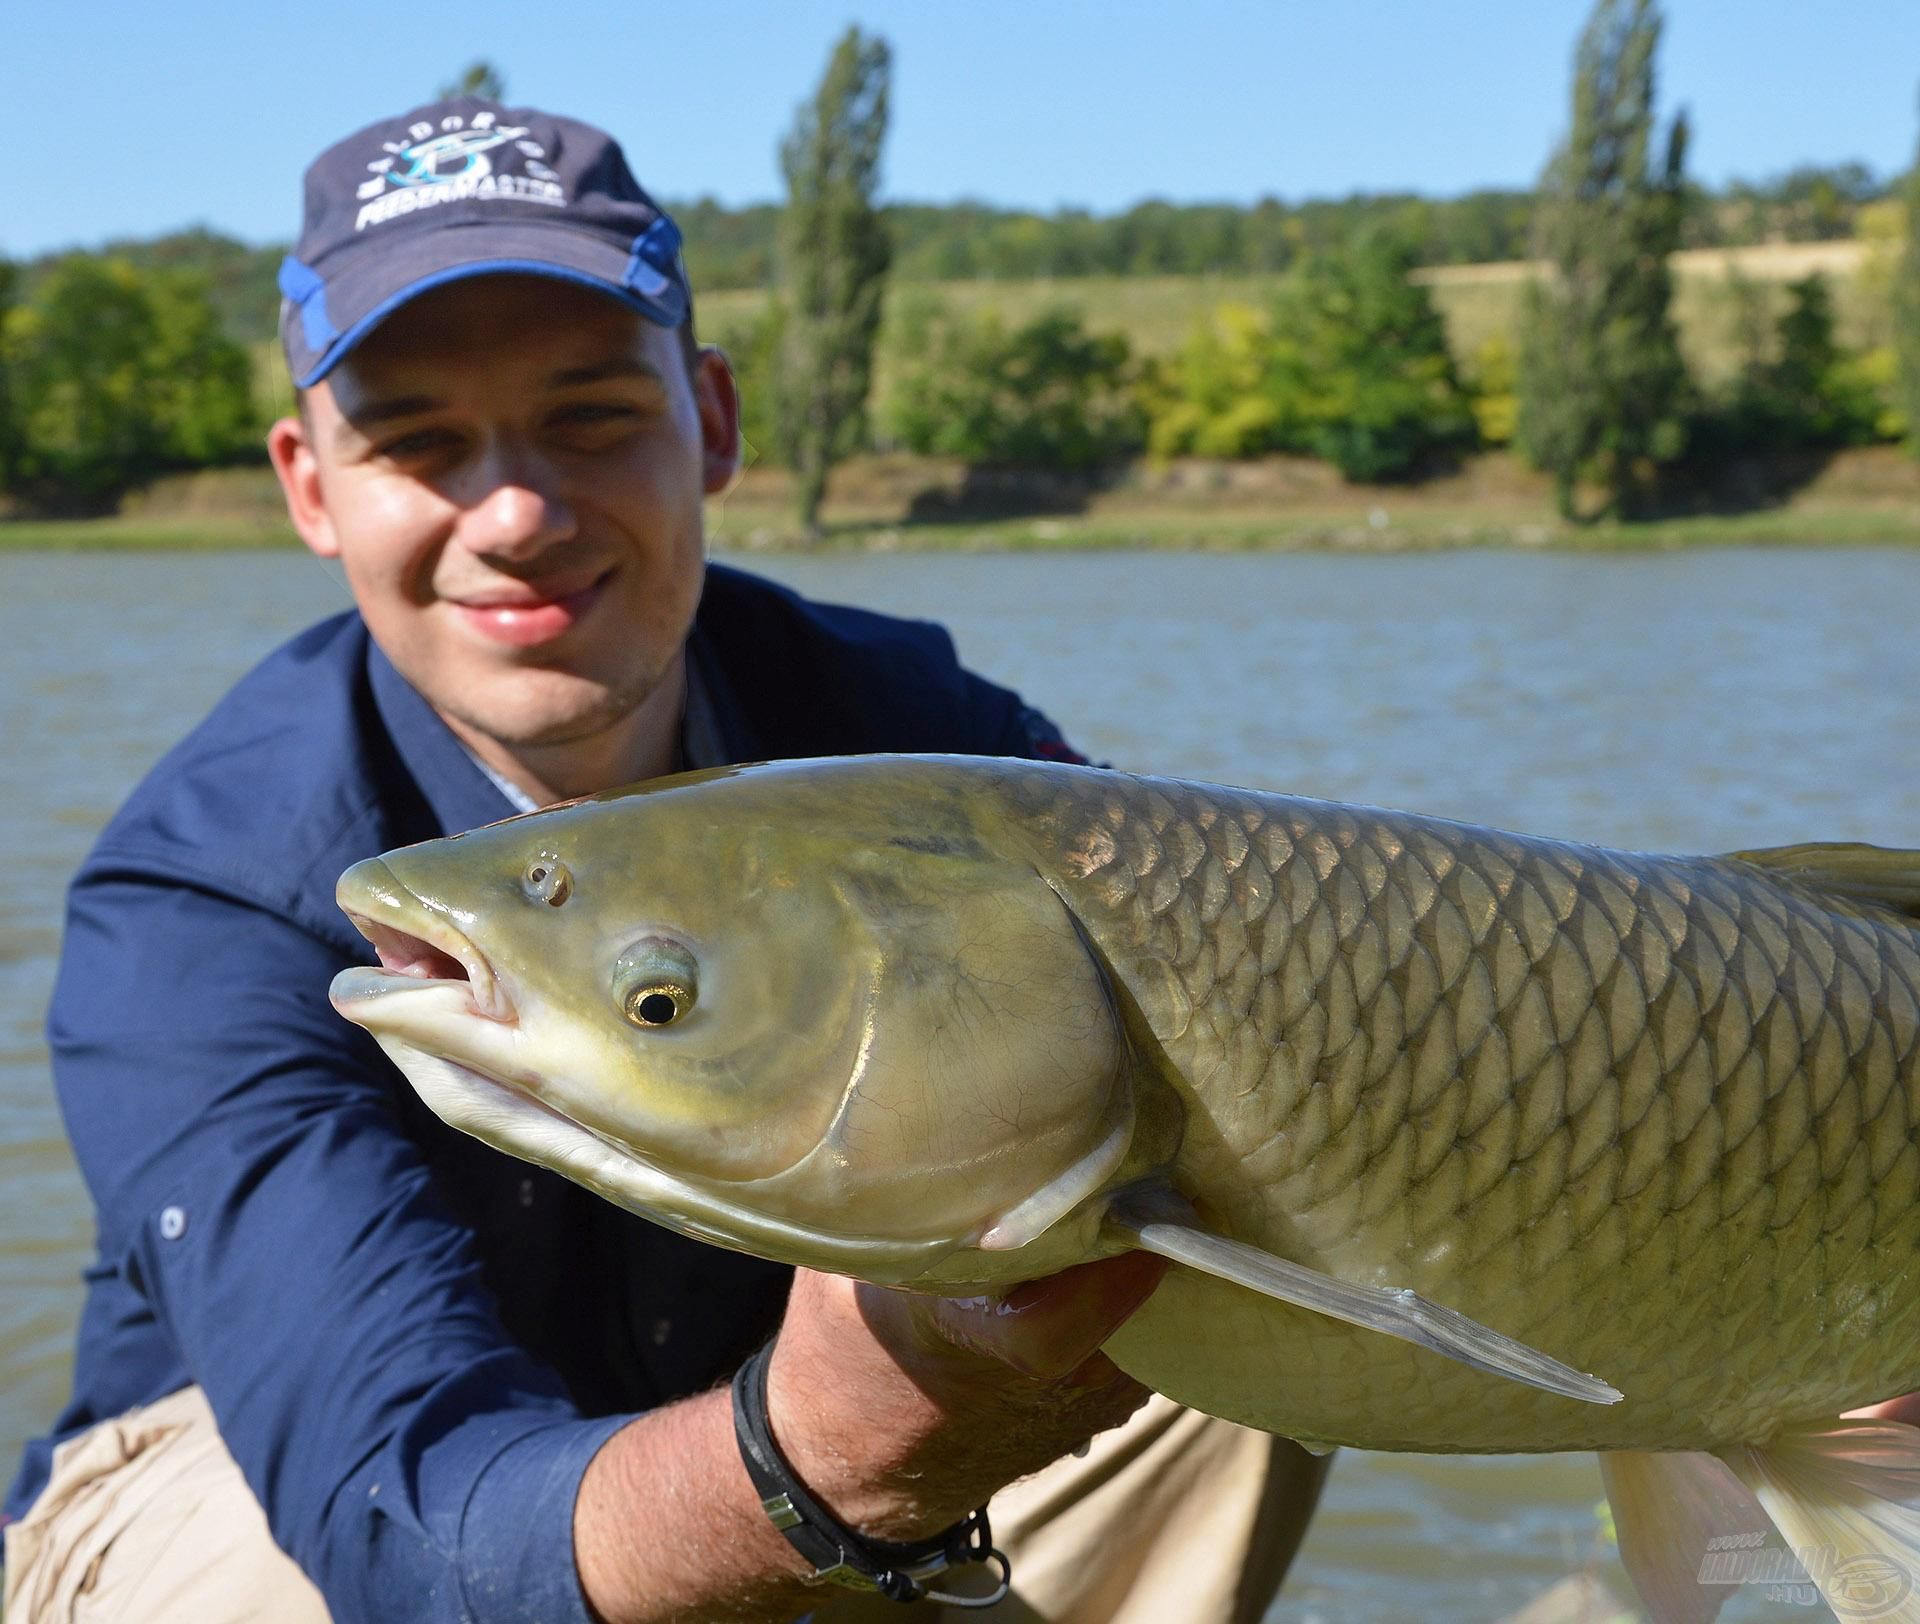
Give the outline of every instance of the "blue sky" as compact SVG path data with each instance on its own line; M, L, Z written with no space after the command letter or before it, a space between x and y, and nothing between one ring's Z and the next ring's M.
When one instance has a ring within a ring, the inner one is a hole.
M886 160L889 196L937 202L965 196L1046 209L1068 202L1108 212L1150 195L1185 200L1326 196L1391 189L1449 196L1476 186L1529 184L1566 121L1568 68L1587 0L1285 0L944 0L730 0L565 0L554 8L492 0L342 0L294 7L250 0L0 0L0 105L9 121L8 161L0 174L0 253L22 255L202 222L252 241L284 240L297 226L298 174L316 150L362 124L415 103L478 54L502 65L514 99L595 120L620 136L646 185L666 197L712 194L733 203L777 197L776 141L848 22L884 33L895 47L895 117ZM1668 0L1661 95L1693 114L1692 173L1710 182L1773 174L1801 162L1862 159L1884 173L1910 164L1920 129L1920 0Z

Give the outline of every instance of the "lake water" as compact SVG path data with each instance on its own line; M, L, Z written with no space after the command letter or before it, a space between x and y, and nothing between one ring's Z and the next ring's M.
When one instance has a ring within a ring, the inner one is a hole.
M1920 773L1909 760L1920 702L1920 644L1907 615L1920 600L1920 554L1875 551L1719 552L1623 557L1474 553L1439 556L894 556L772 560L758 566L814 595L945 620L970 663L1021 689L1091 755L1127 767L1398 806L1617 845L1706 851L1816 839L1920 845ZM99 826L142 772L250 664L281 638L346 601L338 576L302 554L0 557L0 693L8 769L0 797L0 1184L0 1450L9 1473L19 1441L45 1423L65 1397L70 1331L92 1227L51 1094L40 1027L57 951L61 889ZM1601 1489L1590 1457L1459 1459L1345 1454L1276 1619L1292 1624L1425 1620L1486 1624L1569 1571L1597 1562L1614 1584L1593 1510ZM1746 1594L1724 1616L1731 1621L1811 1615Z

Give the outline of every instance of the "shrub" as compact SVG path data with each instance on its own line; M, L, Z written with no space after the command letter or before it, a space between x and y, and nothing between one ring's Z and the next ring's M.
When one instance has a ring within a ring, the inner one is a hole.
M1496 333L1485 338L1475 350L1472 367L1465 381L1480 440L1487 446L1506 446L1512 443L1518 427L1518 367L1513 345L1505 335Z
M1278 447L1280 440L1278 413L1264 386L1274 346L1268 317L1249 306L1229 303L1218 306L1211 317L1198 322L1178 353L1148 371L1141 393L1149 418L1147 447L1156 457L1189 454L1221 458L1247 458Z

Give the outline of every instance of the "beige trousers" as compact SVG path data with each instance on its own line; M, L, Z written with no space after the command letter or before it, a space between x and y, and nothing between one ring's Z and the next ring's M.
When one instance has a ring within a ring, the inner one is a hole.
M264 1514L221 1440L201 1389L191 1385L155 1403L96 1426L57 1447L48 1484L24 1517L4 1531L6 1624L282 1624L330 1624L319 1591L272 1540Z
M1156 1396L1126 1426L1095 1439L1085 1458L1069 1458L994 1497L995 1540L1014 1562L1016 1593L995 1609L970 1613L849 1596L821 1606L826 1621L979 1619L1007 1624L1256 1624L1276 1592L1317 1498L1325 1465L1288 1443L1195 1414ZM320 1593L272 1541L263 1514L225 1448L200 1389L191 1387L72 1438L56 1451L50 1483L25 1517L5 1531L5 1619L16 1624L329 1624Z

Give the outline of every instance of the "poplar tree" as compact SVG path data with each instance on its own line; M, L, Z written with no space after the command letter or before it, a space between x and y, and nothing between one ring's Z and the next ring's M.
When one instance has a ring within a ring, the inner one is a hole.
M875 202L888 115L890 52L884 40L851 26L837 43L815 96L801 106L779 153L788 193L780 227L780 261L785 319L778 383L781 437L796 472L798 518L805 529L815 532L829 469L860 444L891 245L887 226Z
M1553 477L1560 512L1573 518L1577 482L1590 479L1603 485L1612 515L1630 511L1653 470L1684 450L1688 382L1671 313L1669 257L1679 246L1684 207L1682 175L1687 135L1684 113L1673 118L1657 160L1654 107L1655 55L1662 24L1656 0L1598 0L1576 54L1572 132L1543 175L1536 222L1536 257L1546 261L1543 277L1529 289L1524 319L1518 437L1523 450Z
M1896 359L1895 388L1896 404L1907 425L1907 445L1914 455L1920 458L1920 152L1916 153L1916 161L1903 187L1905 223L1893 290L1894 344Z
M472 97L504 104L506 98L506 86L503 74L487 59L476 59L456 78L440 85L436 92L436 99L444 101Z

